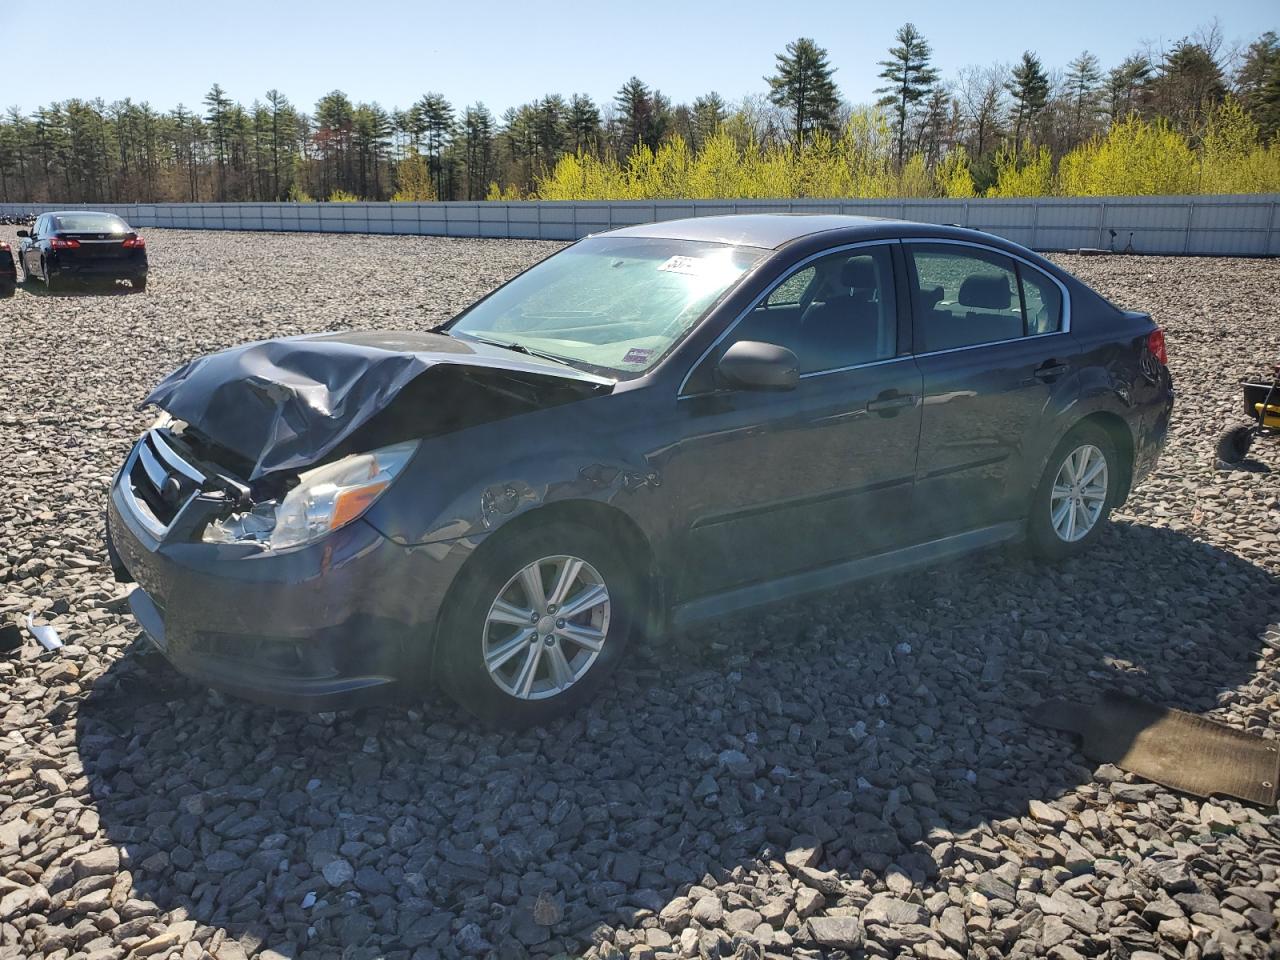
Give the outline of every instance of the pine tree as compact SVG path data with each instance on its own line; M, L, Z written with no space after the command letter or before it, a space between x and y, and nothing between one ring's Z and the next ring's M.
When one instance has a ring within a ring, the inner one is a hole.
M425 153L433 173L437 196L447 197L445 186L446 173L443 155L449 142L453 127L453 108L440 93L427 93L414 104L412 110L416 117L414 128L420 130L425 142Z
M1014 149L1020 151L1024 130L1030 132L1035 119L1044 108L1048 100L1049 90L1049 80L1038 57L1030 51L1024 51L1020 62L1013 68L1010 80L1005 85L1014 103Z
M569 139L575 154L582 151L595 151L598 147L601 129L601 119L599 110L593 100L588 96L574 93L570 99L566 121Z
M1100 108L1099 95L1102 73L1098 59L1087 49L1069 63L1065 79L1066 92L1070 99L1072 114L1071 143L1075 144L1085 140L1092 131Z
M1265 141L1271 140L1280 130L1280 39L1274 31L1267 31L1247 48L1235 79L1236 92L1242 104L1258 124L1261 138Z
M815 131L835 131L839 98L833 78L834 70L829 64L827 51L808 38L802 37L788 44L784 52L776 55L776 74L765 78L770 86L769 98L772 104L790 112L793 145L799 150Z
M463 161L466 179L467 199L472 200L484 199L489 181L494 175L494 118L482 102L466 108L463 116L461 134L463 145Z
M1108 73L1106 83L1107 113L1112 124L1125 120L1131 113L1140 112L1145 103L1152 71L1151 62L1143 55L1132 55Z
M655 134L657 123L655 97L649 86L633 75L619 90L613 102L618 115L618 154L623 159L639 145L656 146L657 138Z
M696 98L692 108L690 121L691 131L691 145L696 149L700 149L703 143L715 133L726 120L728 113L725 101L717 92L713 91L708 94Z
M223 202L226 198L226 165L229 134L231 102L219 84L215 82L203 100L208 110L206 118L211 128L217 164L216 199Z
M890 59L878 62L883 68L879 76L887 81L886 86L875 89L876 93L884 94L877 105L892 107L897 139L897 163L900 170L904 162L907 130L914 106L926 99L938 78L937 71L930 65L931 47L913 23L907 22L896 33L897 45L889 49Z

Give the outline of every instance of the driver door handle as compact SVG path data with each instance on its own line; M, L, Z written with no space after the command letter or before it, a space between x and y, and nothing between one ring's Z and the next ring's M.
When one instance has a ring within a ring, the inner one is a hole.
M895 390L883 391L876 399L867 402L866 409L870 412L876 412L883 416L894 416L898 409L915 405L918 398L914 395L901 393Z

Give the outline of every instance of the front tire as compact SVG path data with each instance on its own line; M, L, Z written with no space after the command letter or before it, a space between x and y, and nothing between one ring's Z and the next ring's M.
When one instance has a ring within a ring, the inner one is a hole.
M505 537L469 563L450 600L438 630L436 663L440 688L461 706L488 724L523 727L541 724L573 710L590 700L618 666L642 608L636 577L612 541L600 533L581 524L558 522Z
M1071 430L1054 450L1033 496L1028 524L1028 536L1033 553L1045 559L1058 560L1077 555L1089 549L1099 537L1117 498L1122 472L1115 446L1108 433L1100 427L1090 423L1083 423Z

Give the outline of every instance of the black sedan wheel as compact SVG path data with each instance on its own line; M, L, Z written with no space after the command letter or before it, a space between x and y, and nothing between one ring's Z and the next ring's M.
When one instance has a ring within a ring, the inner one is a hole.
M42 260L41 271L44 279L47 292L52 293L61 288L62 284L58 281L56 281L54 276L49 272L46 264Z
M140 293L146 291L147 279L144 275L140 277L136 277L131 280L131 287L134 292Z
M10 298L14 296L16 292L16 284L0 281L0 298Z
M1115 502L1119 471L1119 463L1113 442L1104 429L1086 422L1075 428L1063 439L1050 458L1033 498L1027 532L1034 552L1047 559L1058 559L1075 555L1089 548L1097 540Z
M609 540L590 528L558 522L499 542L488 552L475 558L476 571L466 571L440 627L437 662L441 687L463 707L489 723L518 726L538 724L569 711L592 697L620 661L635 619L637 593L634 577Z

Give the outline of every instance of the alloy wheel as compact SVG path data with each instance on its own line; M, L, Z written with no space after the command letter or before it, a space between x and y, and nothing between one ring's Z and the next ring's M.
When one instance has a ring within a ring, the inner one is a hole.
M1087 536L1097 523L1104 509L1109 487L1108 465L1105 456L1097 446L1085 443L1072 451L1063 462L1055 478L1049 500L1050 520L1055 533L1064 542L1076 542Z
M607 637L611 612L611 597L603 578L592 565L577 557L561 555L543 558L525 566L507 581L490 606L484 626L483 659L491 680L502 690L517 699L536 700L557 696L584 677L600 654Z

